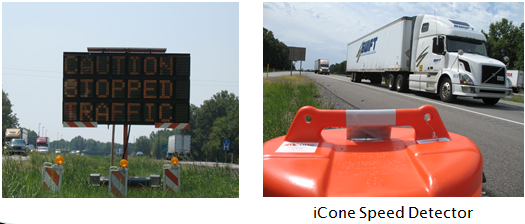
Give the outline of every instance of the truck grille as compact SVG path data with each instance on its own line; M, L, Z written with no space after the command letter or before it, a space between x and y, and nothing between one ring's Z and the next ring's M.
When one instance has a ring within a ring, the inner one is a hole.
M505 83L505 75L506 69L501 67L489 66L482 66L482 84L486 83L504 85ZM492 76L495 72L496 74L493 78Z

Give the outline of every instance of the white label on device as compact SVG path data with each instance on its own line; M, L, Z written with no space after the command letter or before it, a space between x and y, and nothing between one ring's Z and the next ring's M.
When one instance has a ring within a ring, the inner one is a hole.
M320 143L310 142L286 142L286 141L274 152L279 153L315 153L316 150L319 144Z

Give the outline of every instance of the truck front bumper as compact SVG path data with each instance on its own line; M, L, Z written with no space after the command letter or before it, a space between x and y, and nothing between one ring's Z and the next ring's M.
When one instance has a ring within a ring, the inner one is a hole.
M489 98L511 98L512 89L511 88L501 87L489 87L485 86L467 85L454 84L453 86L454 88L453 95L470 97Z

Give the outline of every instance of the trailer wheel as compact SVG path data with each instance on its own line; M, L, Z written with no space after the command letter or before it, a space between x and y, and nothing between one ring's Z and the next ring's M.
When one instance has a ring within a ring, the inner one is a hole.
M457 96L453 95L452 92L452 84L449 77L445 77L440 84L439 91L439 95L441 100L445 102L451 103L452 102L456 99Z
M406 80L406 76L401 74L399 75L397 75L396 82L395 87L396 85L396 90L399 92L405 92L407 91Z
M396 88L395 83L394 85L395 81L395 75L393 74L389 74L388 79L388 89L391 90L395 90Z
M498 102L499 102L500 99L498 98L482 98L483 102L488 105L494 105Z
M355 73L356 79L355 77L355 82L356 82L360 83L361 81L361 75L359 73Z

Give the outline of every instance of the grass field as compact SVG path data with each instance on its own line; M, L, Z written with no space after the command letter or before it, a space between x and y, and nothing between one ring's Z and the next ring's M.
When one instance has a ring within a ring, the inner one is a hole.
M65 161L63 165L64 171L61 188L58 194L42 190L41 181L41 173L44 162L54 163L55 154L31 154L27 161L20 161L9 158L4 159L2 165L2 198L9 198L16 197L29 198L33 197L42 198L64 197L69 198L98 198L115 197L108 190L107 186L94 187L88 184L88 180L91 173L99 173L103 176L109 176L110 157L86 156L63 154ZM234 198L239 197L239 185L238 176L232 175L229 168L198 168L181 166L181 191L176 194L165 192L162 188L140 187L128 187L127 198L159 198L172 197L195 198ZM166 162L145 157L129 157L128 176L138 176L147 177L151 174L157 174L162 176L162 167ZM115 158L114 165L118 165L120 159Z
M263 124L264 128L263 135L263 142L286 134L298 109L304 106L313 106L319 109L323 108L322 102L317 101L320 97L317 86L314 82L307 78L299 76L282 76L263 80Z
M520 103L524 103L524 96L522 95L516 95L514 94L513 93L512 98L501 98L501 100L516 102ZM523 92L520 93L523 94Z

